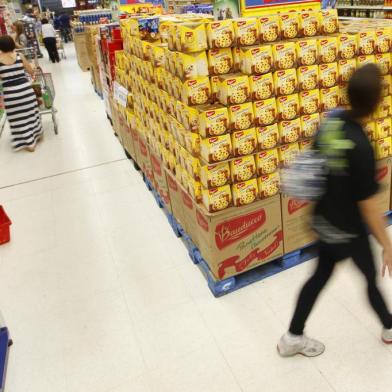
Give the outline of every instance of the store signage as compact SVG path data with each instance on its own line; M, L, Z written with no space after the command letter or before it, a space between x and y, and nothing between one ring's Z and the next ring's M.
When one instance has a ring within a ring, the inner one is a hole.
M125 87L121 86L118 82L115 81L113 84L113 94L114 100L118 102L118 104L119 104L124 107L127 107L128 91Z
M245 4L245 8L258 8L263 7L278 6L291 5L305 3L314 3L314 0L243 0Z

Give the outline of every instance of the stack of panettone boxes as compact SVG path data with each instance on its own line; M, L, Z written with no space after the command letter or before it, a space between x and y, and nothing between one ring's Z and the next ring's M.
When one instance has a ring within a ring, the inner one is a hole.
M194 199L203 204L209 212L219 211L232 205L241 206L279 193L279 167L290 163L299 151L309 148L320 122L328 111L348 104L345 86L356 67L369 62L377 62L383 71L385 84L384 97L374 120L368 124L369 133L375 142L377 157L381 159L391 152L390 130L391 124L390 30L386 28L354 34L339 33L337 14L332 9L323 11L293 12L254 18L214 21L190 16L161 19L159 32L143 29L143 40L135 25L140 24L140 18L122 21L124 52L118 53L118 74L132 94L127 112L129 123L146 137L151 148L162 157L165 164Z

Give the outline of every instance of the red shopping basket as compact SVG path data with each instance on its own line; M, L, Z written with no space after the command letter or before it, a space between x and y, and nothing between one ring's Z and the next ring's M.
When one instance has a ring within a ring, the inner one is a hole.
M8 216L7 215L3 207L0 204L0 245L6 243L10 241L10 226L12 223Z

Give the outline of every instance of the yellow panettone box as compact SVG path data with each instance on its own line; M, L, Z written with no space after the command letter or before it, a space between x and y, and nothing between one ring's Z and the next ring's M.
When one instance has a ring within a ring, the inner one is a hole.
M281 35L282 40L292 39L298 37L299 35L299 30L300 26L299 17L298 13L294 12L289 12L287 13L280 13L279 15L280 19L280 23Z
M367 64L374 64L375 62L375 55L361 55L357 57L357 68L359 68Z
M211 88L210 81L208 77L200 77L191 79L184 82L182 86L181 98L182 102L188 105L200 105L205 104L210 101L211 95Z
M258 185L256 179L251 179L246 181L233 184L232 187L233 202L234 206L238 207L252 203L258 198Z
M391 70L391 54L389 53L385 53L383 54L376 54L375 57L375 61L377 65L378 65L380 69L382 74L385 75L389 74Z
M274 73L274 80L275 92L277 96L282 95L289 95L295 93L298 89L298 84L297 73L295 69L288 69L286 70L279 70Z
M230 73L233 69L234 62L231 48L222 48L218 49L210 49L208 52L208 69L210 75L220 75Z
M321 111L326 112L330 111L336 108L339 104L339 87L335 86L335 87L323 89L320 90Z
M274 196L278 193L279 193L280 187L280 176L278 172L275 172L268 175L266 175L259 177L258 178L259 198L263 199Z
M248 155L253 153L256 149L257 145L257 141L256 132L255 128L245 129L247 130L236 131L231 134L232 139L232 143L233 153L236 157Z
M277 98L277 105L279 120L287 121L295 118L299 116L300 112L300 106L298 94L292 94L287 96L281 96Z
M274 149L267 150L256 153L256 159L257 175L259 176L268 175L276 171L279 167L279 159L278 150L274 148Z
M246 181L254 177L256 173L256 168L255 159L253 155L250 155L232 160L230 163L231 179L233 183L238 182Z
M249 78L251 97L253 101L267 99L274 95L274 86L273 77L272 73L268 73L264 75L250 75Z
M205 23L182 23L176 26L177 30L176 37L176 49L181 52L189 53L202 51L207 49L207 36L205 27Z
M387 27L389 28L384 28L378 29L375 33L375 53L381 54L385 53L389 53L391 49L391 34L392 32L391 27Z
M320 11L320 34L323 35L329 35L338 32L339 28L338 14L336 9L324 9Z
M222 135L229 131L229 115L228 110L226 107L216 104L218 105L208 105L202 106L197 108L199 112L199 132L202 137L209 137Z
M301 117L301 125L302 131L300 137L303 138L310 138L314 137L319 128L320 124L320 117L318 113L313 113L315 114L305 115Z
M339 60L338 65L338 73L339 83L347 83L356 70L357 64L355 59L349 59L347 60Z
M273 51L274 65L277 70L281 69L281 70L293 68L297 65L296 50L296 46L295 42L282 41L273 45L272 50Z
M302 39L296 42L297 57L298 65L301 66L308 66L316 64L318 59L318 48L316 39Z
M288 144L282 145L278 148L280 162L283 166L287 166L291 164L299 153L299 147L298 143L292 143Z
M223 105L227 105L240 104L245 102L249 100L250 94L250 89L248 76L240 74L232 74L228 75L223 75L219 77L220 84L219 85L218 95L218 99Z
M357 54L358 49L357 48L358 43L357 40L357 36L353 34L343 34L343 33L338 36L338 50L339 58L343 60L347 60L355 58Z
M259 126L264 126L272 124L276 122L278 118L278 114L276 102L275 98L269 98L271 99L257 101L253 103L254 109L255 120L255 124Z
M257 43L259 39L259 26L258 22L256 18L239 18L233 20L233 24L235 37L235 41L237 46L248 46L253 45Z
M299 13L299 23L300 35L304 37L312 37L316 36L319 32L320 26L319 16L317 11L304 11Z
M209 75L208 68L208 64L206 52L202 51L203 52L189 53L179 53L177 58L176 67L177 75L182 79L191 79L199 77L204 77Z
M286 144L293 143L297 142L302 132L301 127L301 122L299 118L297 118L297 119L289 121L282 121L279 123L279 127L280 139L281 144Z
M280 27L280 22L279 17L276 13L275 15L266 15L258 18L259 30L259 38L261 43L269 43L279 40L281 32Z
M204 207L211 213L215 212L220 211L227 208L231 205L232 201L232 197L231 188L229 184L224 186L210 189L202 189L202 199Z
M316 89L319 85L319 69L317 65L312 65L310 66L302 66L297 69L297 74L299 89L300 91L304 91Z
M383 75L382 78L382 85L383 89L382 93L383 97L385 97L391 94L392 94L392 76L390 75Z
M231 19L226 19L228 20L214 21L209 22L206 24L207 36L208 44L211 49L216 48L227 48L233 46L235 39L233 23Z
M338 39L335 37L330 36L332 37L323 37L318 39L318 57L319 63L332 63L337 61L338 55Z
M252 102L247 102L242 104L230 106L228 109L230 122L230 129L235 130L242 130L250 128L254 125L254 117L253 106Z
M371 30L367 31L363 31L359 32L357 36L358 42L358 53L361 55L369 55L374 54L375 50L376 35L374 30Z
M278 143L280 139L280 135L279 131L278 124L273 124L267 126L257 127L256 130L257 138L258 142L258 146L260 150L264 150L271 149L277 146Z
M232 156L232 149L231 136L227 134L220 136L203 139L201 142L201 157L207 162L211 163L215 163L226 160Z
M383 98L376 111L374 114L374 118L376 119L385 118L392 115L392 103L391 96L388 96Z
M382 119L379 119L375 121L376 133L376 139L380 139L385 138L389 136L391 136L391 119L390 117Z
M376 159L379 160L389 157L392 153L392 140L390 136L385 138L376 140L375 143L375 151Z
M264 74L273 71L273 58L271 46L267 45L259 45L261 46L245 47L240 48L240 56L241 60L240 65L240 70L244 73L249 75L256 74Z
M200 180L202 184L205 188L214 188L226 185L230 179L230 168L228 162L224 162L214 165L202 165L200 171Z
M315 90L306 91L302 91L299 93L300 109L301 114L308 115L319 112L321 104L320 99L320 93L318 89L313 89Z

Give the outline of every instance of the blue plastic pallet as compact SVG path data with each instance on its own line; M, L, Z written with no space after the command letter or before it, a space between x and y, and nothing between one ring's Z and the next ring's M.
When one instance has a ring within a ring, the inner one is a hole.
M9 345L9 333L7 328L1 328L0 331L0 392L4 391L7 365Z

